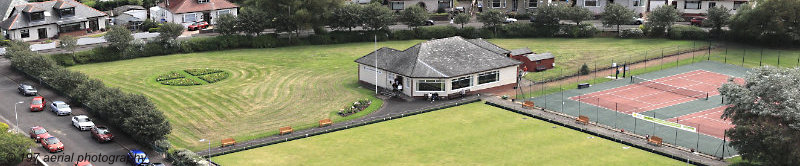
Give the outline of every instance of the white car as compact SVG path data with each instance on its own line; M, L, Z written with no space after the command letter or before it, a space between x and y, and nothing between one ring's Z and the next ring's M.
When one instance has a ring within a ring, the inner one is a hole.
M645 21L643 18L639 18L635 17L633 19L635 20L631 23L634 25L640 25L646 22Z
M513 18L506 18L504 22L502 23L514 23L518 21L517 19Z
M55 101L50 104L50 110L58 115L70 115L71 113L71 109L69 105L62 101Z
M77 128L82 131L87 130L89 130L95 126L93 122L92 122L90 118L84 115L78 115L72 117L72 124Z

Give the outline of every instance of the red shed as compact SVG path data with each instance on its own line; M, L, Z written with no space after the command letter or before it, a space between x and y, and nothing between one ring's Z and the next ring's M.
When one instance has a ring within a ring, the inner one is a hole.
M520 65L520 68L526 71L542 71L553 68L555 64L554 63L554 56L550 53L543 53L539 54L533 53L530 49L526 48L511 50L510 57L524 63Z

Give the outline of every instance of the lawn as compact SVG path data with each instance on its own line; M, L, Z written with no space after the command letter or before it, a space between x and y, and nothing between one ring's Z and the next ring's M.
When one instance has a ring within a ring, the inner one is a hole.
M361 98L371 98L377 102L369 110L375 110L381 102L371 96L372 92L358 87L357 80L357 65L354 60L374 50L373 43L352 43L350 44L301 46L265 49L246 49L140 58L129 60L74 66L68 69L79 71L101 80L107 85L147 96L163 111L172 124L173 130L169 137L174 146L196 150L200 150L207 146L200 139L212 140L215 145L222 139L233 138L242 141L261 137L277 133L279 127L290 125L297 129L312 127L319 120L330 117L335 121L341 121L365 115L370 112L363 112L347 118L338 117L333 112ZM635 52L665 47L691 48L692 42L657 39L645 39L639 40L604 38L591 38L589 39L496 39L490 40L500 46L510 49L528 47L537 52L554 52L559 59L575 59L579 57L593 57L598 59L626 55L619 52ZM168 86L156 82L157 76L174 71L205 68L220 69L231 74L227 78L215 83L196 86ZM378 43L378 47L389 47L397 49L405 49L423 41L417 40L395 41ZM558 63L559 67L573 64L572 68L578 68L581 63ZM555 70L547 71L552 77Z
M222 165L381 165L387 164L412 165L632 165L683 165L679 161L625 145L508 111L480 103L474 103L432 112L307 138L211 158Z
M772 66L789 67L791 68L796 67L800 67L800 49L777 49L758 47L746 46L733 44L720 49L714 50L711 55L710 59L716 61L750 68L769 65Z
M549 39L489 39L490 42L507 49L515 49L527 47L536 53L551 52L555 56L556 62L555 68L544 72L525 76L526 79L538 81L544 79L550 79L559 77L562 68L564 75L569 75L577 73L581 66L585 63L593 71L596 62L597 68L609 67L614 63L621 65L626 62L632 62L661 56L662 52L666 55L674 54L678 52L701 48L707 46L708 42L696 41L656 39L628 39L606 38L566 39L553 38Z

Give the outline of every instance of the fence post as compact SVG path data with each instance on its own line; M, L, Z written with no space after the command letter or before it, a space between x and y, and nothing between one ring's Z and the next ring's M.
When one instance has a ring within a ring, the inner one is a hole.
M645 70L647 68L647 64L648 60L647 56L648 52L649 51L645 50L645 55L644 68Z
M615 102L615 115L614 128L618 128L617 124L619 111L618 110L618 103ZM599 103L598 101L598 105L600 105ZM598 100L599 102L599 97Z
M760 52L760 57L759 66L762 66L763 58L763 47Z
M728 49L729 48L725 47L724 62L726 65L727 63L727 59Z
M741 65L743 67L745 61L746 51L747 53L746 49L747 48L743 49L743 53Z
M699 129L700 125L698 124L696 128L697 132L696 130L697 135L696 150L697 151L699 151L699 143L700 135L700 131Z
M559 84L559 86L561 94L561 99L560 97L561 105L561 113L564 113L564 107L565 101L564 103L564 98L563 93L564 95L564 90L561 84ZM563 74L563 68L561 68L559 77L560 79Z
M664 58L664 48L661 48L661 66L660 70L663 70ZM800 57L799 55L798 57Z
M653 123L653 130L650 132L652 133L651 136L654 136L655 134L656 127L656 123ZM656 119L656 112L653 112L653 119Z
M779 50L777 53L778 57L777 62L778 63L777 66L780 67L780 59L781 55Z
M691 50L692 52L692 59L691 64L695 63L694 62L695 55L696 43L696 42L693 42L693 46Z

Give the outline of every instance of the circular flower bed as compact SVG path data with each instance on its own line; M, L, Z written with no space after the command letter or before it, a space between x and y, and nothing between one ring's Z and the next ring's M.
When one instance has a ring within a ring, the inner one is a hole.
M222 70L216 69L189 69L177 71L173 71L166 73L157 76L155 80L161 84L165 85L178 86L186 86L203 85L218 82L223 80L229 77L231 75L227 72Z

